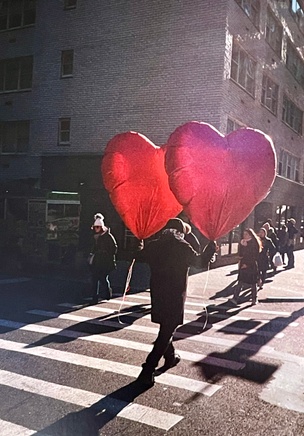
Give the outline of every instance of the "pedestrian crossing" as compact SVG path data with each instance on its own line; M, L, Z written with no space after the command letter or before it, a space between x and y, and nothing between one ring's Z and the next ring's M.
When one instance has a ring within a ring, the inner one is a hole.
M135 381L141 369L141 364L149 351L158 332L157 326L151 323L149 311L150 305L149 297L145 292L138 294L130 294L123 303L120 296L94 306L67 302L57 305L56 310L32 309L25 312L22 320L0 319L0 391L18 394L29 397L38 404L42 400L60 402L65 413L74 408L92 410L99 404L103 414L108 415L113 419L131 421L135 425L167 431L178 426L185 418L182 409L174 410L174 406L161 403L151 407L147 398L145 404L135 398L131 401L113 397L107 391L106 386L95 388L94 381L98 372L101 379L107 376L111 383L131 384ZM244 308L241 313L228 307L217 305L210 301L205 304L200 301L189 300L186 304L185 323L175 334L176 345L184 366L195 367L202 364L234 371L241 371L246 367L245 351L250 355L258 353L269 358L288 360L292 356L278 352L274 344L284 338L285 328L296 329L300 326L298 322L290 320L292 313L252 307ZM215 383L204 379L201 373L193 371L186 375L179 366L157 376L155 389L168 389L211 398L224 387L219 381ZM33 429L29 424L26 415L21 417L16 406L15 414L0 412L0 435L46 435L54 417L49 417L45 422L38 420ZM87 386L77 386L77 380L66 380L67 368L85 375L90 381ZM242 360L228 353L230 349L241 350ZM213 351L221 351L222 357L213 355ZM206 320L205 311L207 306L209 315ZM289 319L288 327L283 319ZM253 336L259 341L250 341ZM19 363L14 366L9 361ZM57 369L56 376L51 371ZM37 375L35 368L40 368Z

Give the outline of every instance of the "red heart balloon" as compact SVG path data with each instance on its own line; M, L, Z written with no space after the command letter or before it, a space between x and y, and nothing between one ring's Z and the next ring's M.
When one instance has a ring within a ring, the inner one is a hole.
M226 234L245 219L259 202L266 197L273 183L276 172L276 155L271 139L260 131L248 128L244 128L234 131L225 137L213 127L208 124L193 121L179 127L171 134L168 143L165 163L171 189L193 223L207 238L214 240Z
M165 154L165 147L157 147L145 136L135 132L127 132L114 136L106 146L101 168L104 185L109 193L112 203L127 227L140 239L145 239L160 230L167 222L171 218L175 217L181 212L182 208L169 188L168 177L166 173L164 164Z

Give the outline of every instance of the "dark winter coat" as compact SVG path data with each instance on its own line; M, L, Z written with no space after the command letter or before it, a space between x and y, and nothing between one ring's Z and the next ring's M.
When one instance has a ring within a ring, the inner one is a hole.
M108 228L104 233L98 233L94 234L94 241L93 246L91 252L95 255L92 264L92 269L97 270L102 270L109 273L116 268L116 260L115 256L117 252L117 244L114 237Z
M184 309L186 294L189 267L200 265L203 258L207 264L215 252L215 245L213 242L208 245L203 253L198 254L182 236L180 233L172 229L168 229L163 231L159 238L150 242L140 254L141 260L149 263L151 274L150 281L151 303L152 307L151 312L151 316L152 322L161 324L168 323L172 326L177 326L183 323Z
M259 276L258 263L259 251L259 247L257 244L255 239L250 239L252 240L247 241L246 245L239 244L239 255L240 259L239 268L238 280L243 283L249 284L253 284L257 283Z
M262 273L262 271L266 271L269 269L269 265L270 259L272 259L277 250L271 239L267 237L263 238L261 238L262 246L262 250L259 254L258 261L259 269Z

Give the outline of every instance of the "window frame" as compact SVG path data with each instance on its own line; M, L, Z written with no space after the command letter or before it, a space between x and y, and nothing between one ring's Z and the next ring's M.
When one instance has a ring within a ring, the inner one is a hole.
M36 10L37 0L19 0L20 2L19 14L21 15L20 20L20 24L16 25L10 25L10 20L12 16L13 12L13 6L17 6L15 0L7 0L7 10L2 13L0 9L0 25L1 27L1 18L5 24L2 28L0 27L0 32L22 28L27 27L34 26L36 22ZM28 12L32 10L33 17L30 22L26 22ZM28 8L27 6L33 2L33 8Z
M30 120L15 120L11 121L0 121L0 155L20 155L29 153L30 143ZM5 146L5 136L8 135L13 136L14 141L13 145L15 149L7 150L3 151L3 147ZM23 146L21 150L18 150L18 142L26 137L27 143ZM24 137L24 132L22 132L22 127L27 129L27 133Z
M66 78L73 77L74 71L74 51L73 49L69 49L67 50L62 50L61 53L61 73L60 77L62 78ZM66 62L66 60L71 54L72 56L72 61L70 62ZM71 65L71 72L67 72L67 73L63 70L67 67L68 69Z
M6 93L17 92L29 91L32 89L33 67L33 56L22 56L24 57L10 58L0 60L0 94ZM7 90L7 82L13 78L11 73L8 70L11 63L11 69L14 61L16 65L15 71L16 69L16 74L17 86ZM30 79L30 86L22 87L21 85L23 77L27 75ZM30 62L31 72L27 71L27 67L26 63L28 59Z
M231 63L230 78L250 95L255 99L256 77L256 67L257 63L239 44L234 41L233 43L231 59ZM248 62L252 63L252 67L254 67L253 76L249 72L249 66ZM250 80L252 84L252 93L250 90L250 86L248 86L248 80ZM240 76L244 76L244 82L243 84ZM235 52L237 55L237 61L235 58ZM234 72L236 68L236 78ZM240 58L243 57L243 59ZM247 65L244 64L247 63Z
M279 89L279 85L270 78L267 74L263 74L262 81L261 103L264 107L270 111L273 115L277 116L278 112L278 107ZM270 94L272 95L267 94L270 88ZM274 96L273 89L275 89L275 94ZM268 106L267 101L271 101L270 102Z
M229 117L227 119L226 133L227 135L233 132L234 131L244 127L243 125L233 119ZM231 124L231 125L229 128L229 124Z
M69 3L71 0L64 0L64 10L68 10L75 9L77 6L77 0L72 0L72 2L70 5Z
M236 0L236 2L240 7L253 24L258 30L260 27L260 0ZM252 10L256 12L252 14Z
M286 66L287 68L298 83L304 88L304 61L296 49L296 48L288 38L287 44L286 55Z
M290 0L289 5L289 10L291 15L297 24L301 32L304 33L304 7L296 0Z
M278 160L278 175L279 175L295 182L300 183L300 158L296 156L295 156L287 151L281 147Z
M301 136L302 136L303 128L303 111L285 94L283 95L282 112L282 122L288 126L294 131ZM298 119L298 123L297 122ZM298 124L298 128L297 127Z
M58 145L61 146L70 146L71 142L71 118L69 117L62 117L64 118L59 118L58 123ZM68 122L69 123L69 127L68 129L64 129L63 130L62 125L64 122ZM68 133L68 140L64 140L62 139L62 135L66 133Z
M283 31L283 26L278 19L270 7L268 5L267 10L267 12L265 28L265 39L268 44L281 60L282 57L282 53ZM271 29L273 22L275 25L275 29L271 31ZM272 23L268 21L271 19Z

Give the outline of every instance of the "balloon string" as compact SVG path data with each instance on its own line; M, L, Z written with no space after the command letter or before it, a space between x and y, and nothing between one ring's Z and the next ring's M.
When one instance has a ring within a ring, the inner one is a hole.
M210 262L208 262L207 275L203 291L203 295L202 296L204 297L207 287L209 279L210 266ZM206 315L206 319L203 326L202 330L206 330L205 329L208 323L208 319L209 315L208 314L207 306L204 302L203 305L203 311L205 311Z
M131 263L130 267L129 267L125 285L122 301L119 308L118 313L118 321L120 324L124 324L125 323L121 322L120 317L121 310L124 303L126 297L126 293L129 291L130 287L130 283L132 275L134 263L135 263L135 258L134 258Z

